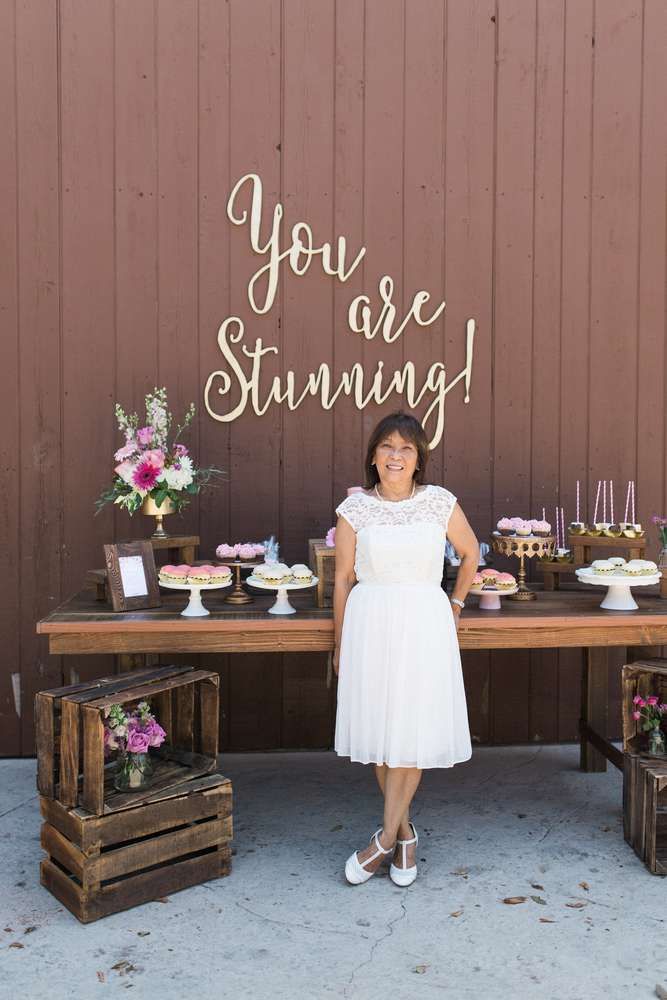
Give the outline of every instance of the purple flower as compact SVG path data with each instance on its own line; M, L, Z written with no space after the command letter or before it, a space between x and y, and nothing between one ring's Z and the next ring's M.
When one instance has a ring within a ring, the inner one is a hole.
M155 748L160 746L164 741L166 737L166 733L156 720L152 719L146 726L144 730L149 740L149 745Z
M154 432L154 428L150 425L137 430L136 435L137 440L142 447L147 447L151 442Z
M132 478L133 484L141 490L149 491L153 488L162 472L160 467L148 461L139 463L134 472Z
M128 458L138 450L136 442L131 439L126 440L126 444L116 451L114 456L116 461L121 462Z
M325 543L327 547L335 547L335 534L336 530L335 526L328 530L326 536Z
M188 455L188 451L187 447L181 444L176 444L174 448L174 452L176 456L181 457Z
M140 729L133 727L128 730L126 749L128 753L147 753L150 745L150 741L147 733Z

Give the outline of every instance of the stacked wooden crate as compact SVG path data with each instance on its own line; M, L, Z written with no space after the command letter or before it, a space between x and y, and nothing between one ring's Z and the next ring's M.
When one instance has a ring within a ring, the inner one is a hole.
M86 922L230 872L232 827L232 788L230 780L217 773L219 710L219 675L188 667L176 666L148 669L39 693L36 697L38 768L37 780L43 819L41 842L48 856L41 864L41 881L81 922ZM114 765L104 761L104 716L113 703L133 707L140 701L148 701L168 737L161 749L150 752L155 771L149 789L121 793L113 787Z
M650 757L645 750L647 734L642 731L633 717L635 695L646 697L651 694L657 695L661 702L667 702L667 659L648 659L625 665L622 670L624 775L623 788L624 837L653 874L667 875L667 758Z

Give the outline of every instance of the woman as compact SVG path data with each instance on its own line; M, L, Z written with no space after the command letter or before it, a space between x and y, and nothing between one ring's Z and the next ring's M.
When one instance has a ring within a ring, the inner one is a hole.
M389 874L395 883L408 886L416 877L417 832L409 817L410 805L420 781L423 768L448 767L471 758L472 753L459 648L456 634L464 602L479 562L478 542L453 494L442 487L423 484L429 452L427 437L418 419L399 411L381 420L370 437L365 464L366 490L349 495L337 508L334 608L335 639L334 670L339 677L335 753L363 763L374 763L377 780L384 797L383 825L373 836L367 849L351 854L344 869L349 883L366 882L389 855L393 855ZM462 559L450 603L441 587L445 545L447 536Z

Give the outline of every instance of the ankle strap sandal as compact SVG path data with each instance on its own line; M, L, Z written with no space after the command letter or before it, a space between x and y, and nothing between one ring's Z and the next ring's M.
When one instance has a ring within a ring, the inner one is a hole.
M375 872L367 870L364 866L374 861L380 856L385 856L393 854L395 845L388 849L382 848L378 836L382 831L383 828L379 828L374 834L372 838L375 842L376 850L370 857L366 859L362 865L359 860L356 851L348 858L345 867L345 875L348 882L352 884L360 884L370 879Z
M417 876L417 864L407 868L407 847L414 844L415 848L418 843L418 835L413 823L410 821L410 826L413 833L413 837L409 839L398 839L396 843L401 847L401 862L403 867L397 867L392 863L390 867L390 877L395 884L404 887L413 883Z

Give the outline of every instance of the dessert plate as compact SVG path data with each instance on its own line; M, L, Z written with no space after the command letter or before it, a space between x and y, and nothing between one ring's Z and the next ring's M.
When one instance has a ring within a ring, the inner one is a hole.
M287 590L301 590L310 588L317 585L319 581L317 576L313 576L308 583L299 583L293 582L282 584L275 583L270 585L264 581L251 575L246 579L246 583L258 589L271 590L276 590L277 592L275 605L268 609L268 613L275 614L292 614L296 613L296 609L289 602Z

